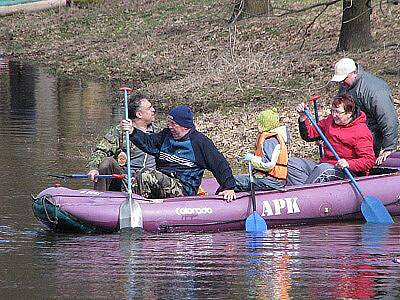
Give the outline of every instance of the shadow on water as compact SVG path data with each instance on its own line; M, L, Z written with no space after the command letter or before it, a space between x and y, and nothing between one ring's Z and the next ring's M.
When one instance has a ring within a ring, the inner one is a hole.
M255 236L243 232L156 234L65 235L46 232L33 216L30 196L51 184L47 173L81 173L86 163L86 155L96 137L121 118L121 111L110 88L100 83L54 77L42 69L0 58L0 161L2 168L0 175L0 262L0 295L4 299L47 298L85 298L205 299L247 298L260 299L314 299L351 298L355 299L382 298L395 299L400 297L400 264L393 262L393 258L400 257L399 240L400 230L399 221L388 227L375 227L358 223L340 223L301 227L270 229L266 234ZM61 183L71 188L88 187L89 183L83 180L70 180Z
M33 130L34 133L34 123L36 118L35 113L36 113L35 106L36 99L35 98L35 81L31 79L36 77L35 70L32 66L26 65L21 65L15 62L11 62L9 66L10 76L10 119L13 120L27 121L28 123L24 125L29 129Z

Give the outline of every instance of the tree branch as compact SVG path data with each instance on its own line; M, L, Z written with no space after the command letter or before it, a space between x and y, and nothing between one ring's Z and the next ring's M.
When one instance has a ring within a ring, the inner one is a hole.
M244 0L238 0L235 4L234 11L231 18L228 22L230 24L234 24L241 16L243 11L244 5Z
M302 43L300 47L300 51L303 48L307 34L308 34L308 30L312 27L317 19L327 10L328 6L324 6L326 7L318 13L314 18L310 24L309 23L305 30L303 37Z
M306 7L296 10L287 10L288 11L286 12L275 16L278 17L279 17L287 15L294 14L302 12L316 8L321 6L325 6L325 10L328 6L338 3L337 2L343 1L341 0L334 0L326 2L322 3L319 3ZM278 7L274 7L274 9L286 10L287 9L283 9Z
M349 23L357 19L366 13L372 11L372 8L378 5L377 3L376 5L375 5L368 7L369 8L363 11L363 12L356 16L348 20L341 22L344 24ZM381 5L381 2L378 4ZM380 9L382 10L381 6Z

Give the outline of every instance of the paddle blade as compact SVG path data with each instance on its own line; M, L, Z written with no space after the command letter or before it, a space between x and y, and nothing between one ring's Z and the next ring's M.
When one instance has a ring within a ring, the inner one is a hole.
M255 211L246 219L245 224L245 228L247 232L263 232L267 230L267 225L264 219Z
M383 224L393 224L394 222L391 216L385 207L380 200L372 196L364 196L361 205L361 210L364 217L368 223Z
M142 214L140 206L137 202L138 201L132 201L126 200L121 204L120 208L119 219L120 226L120 230L128 227L133 228L143 228L143 225Z

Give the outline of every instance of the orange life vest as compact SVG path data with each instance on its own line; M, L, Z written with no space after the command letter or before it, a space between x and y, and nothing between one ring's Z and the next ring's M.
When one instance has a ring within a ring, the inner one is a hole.
M262 132L258 138L256 146L256 150L255 155L263 158L263 145L265 140L269 138L275 137L279 141L280 147L280 151L276 165L272 169L268 171L264 171L255 169L255 173L260 174L266 177L272 177L279 180L286 180L288 173L288 166L287 168L288 160L288 151L285 142L280 134L273 132Z

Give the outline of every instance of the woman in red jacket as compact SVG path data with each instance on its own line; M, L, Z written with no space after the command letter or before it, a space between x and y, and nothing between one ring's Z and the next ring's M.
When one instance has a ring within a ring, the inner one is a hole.
M367 119L365 114L357 108L352 97L347 94L344 94L333 98L331 109L331 114L324 119L318 122L319 127L341 158L338 162L328 147L324 146L324 154L320 160L321 163L327 163L335 166L338 177L345 178L340 169L346 167L356 176L368 175L375 162L375 157L373 149L373 138L366 124ZM301 137L306 141L314 141L321 140L321 138L316 130L307 119L304 113L304 103L300 103L295 109L299 114L299 128Z

